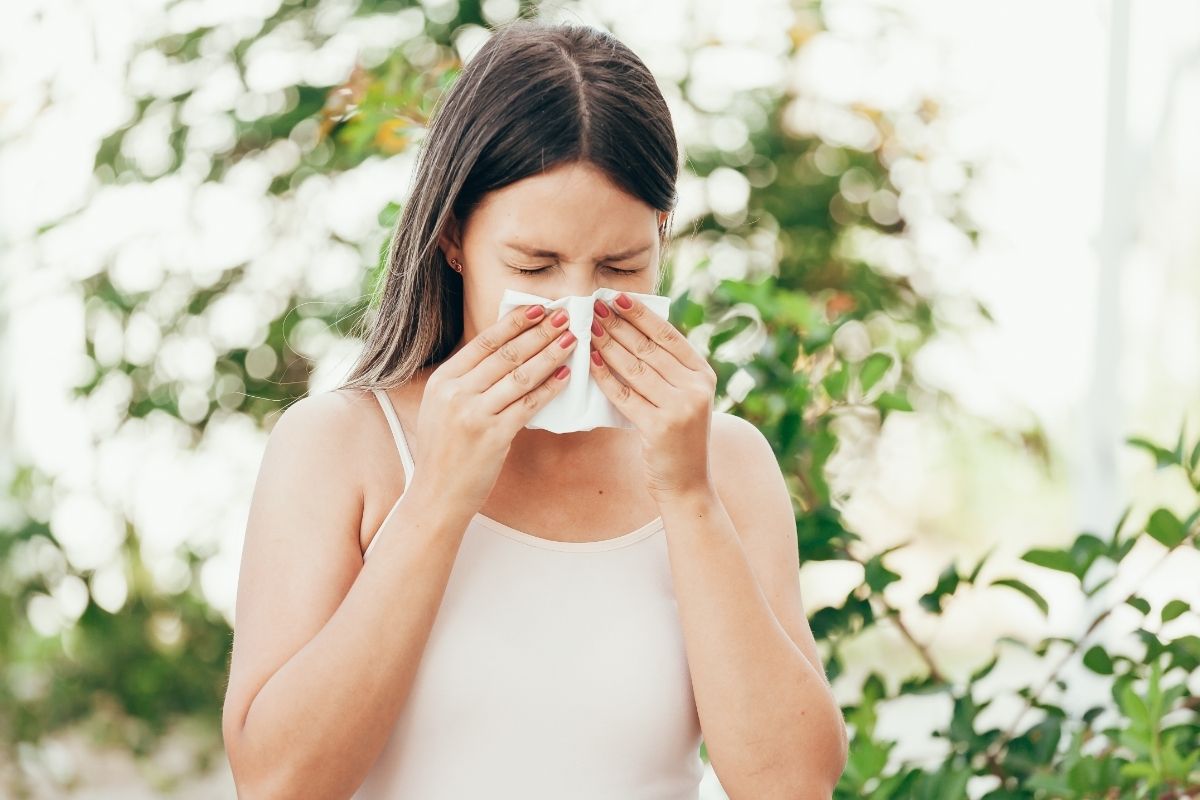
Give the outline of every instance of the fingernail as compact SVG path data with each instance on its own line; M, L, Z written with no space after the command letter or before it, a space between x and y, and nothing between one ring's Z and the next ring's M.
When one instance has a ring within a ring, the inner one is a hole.
M561 327L567 320L568 316L566 312L560 309L559 311L552 319L552 324L556 327Z
M633 302L628 296L623 293L619 293L616 297L616 304L622 308L627 309L632 308Z
M569 368L565 365L561 365L555 372L554 374L557 379L565 379L569 373Z
M540 305L535 305L526 310L526 314L529 319L536 319L544 313L544 308Z
M567 348L577 339L572 332L568 331L560 337L559 343L562 348Z
M597 299L594 304L595 313L599 315L600 317L605 318L609 316L610 312L608 308L601 299Z
M591 350L591 359L597 366L601 366L603 362L602 356L598 350Z
M600 323L593 319L591 326L591 330L593 334L598 337L603 335L603 328Z

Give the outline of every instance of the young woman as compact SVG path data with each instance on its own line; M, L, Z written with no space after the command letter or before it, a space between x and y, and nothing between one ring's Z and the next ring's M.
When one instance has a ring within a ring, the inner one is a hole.
M702 773L701 738L725 791L733 798L828 798L846 761L845 730L802 607L793 509L772 449L758 430L738 417L713 412L714 372L680 332L626 293L656 293L676 189L677 147L667 106L642 61L612 36L593 28L519 21L494 32L443 98L424 142L411 193L395 230L380 304L371 319L364 350L343 387L293 403L273 428L253 496L241 566L234 647L222 726L238 792L248 798L550 799L695 800ZM575 344L561 315L524 305L497 319L500 296L510 286L552 299L608 287L623 294L595 308L590 376L634 426L560 434L523 426L566 385L562 370Z

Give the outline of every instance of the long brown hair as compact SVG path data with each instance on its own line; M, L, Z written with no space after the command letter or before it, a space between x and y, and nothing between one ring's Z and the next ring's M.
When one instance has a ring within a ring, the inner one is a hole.
M652 74L638 56L611 34L590 26L519 18L496 28L437 102L418 155L410 193L391 235L386 267L374 308L361 318L365 344L347 378L337 388L388 388L406 382L417 370L447 358L463 334L462 276L448 267L437 237L451 218L464 222L487 193L563 164L585 162L595 166L617 186L668 216L658 233L664 250L677 199L678 148L669 110Z

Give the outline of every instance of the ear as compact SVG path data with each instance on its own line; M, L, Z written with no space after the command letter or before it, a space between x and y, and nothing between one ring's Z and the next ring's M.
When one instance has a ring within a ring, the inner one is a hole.
M460 263L464 260L464 256L461 244L461 228L457 219L451 215L438 238L438 243L447 262L456 258Z

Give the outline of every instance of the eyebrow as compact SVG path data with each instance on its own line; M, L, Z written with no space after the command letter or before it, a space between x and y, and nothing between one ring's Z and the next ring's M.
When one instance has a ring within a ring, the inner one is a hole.
M554 251L531 247L517 242L507 242L503 246L533 257L544 257L559 258L560 254ZM642 246L623 251L602 256L597 261L620 261L647 252L653 245L647 244Z

